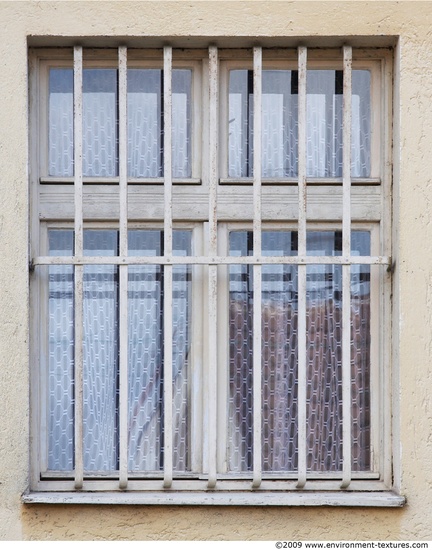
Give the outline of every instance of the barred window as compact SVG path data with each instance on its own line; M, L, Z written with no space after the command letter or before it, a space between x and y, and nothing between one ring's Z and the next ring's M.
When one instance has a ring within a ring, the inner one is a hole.
M387 51L352 50L348 45L339 50L262 48L227 50L211 46L207 49L84 49L80 47L31 51L31 92L37 100L30 114L35 146L31 174L32 204L32 347L35 359L32 389L33 424L32 485L28 501L70 498L87 503L95 497L137 503L323 504L401 505L401 498L392 493L390 419L390 172L391 54Z

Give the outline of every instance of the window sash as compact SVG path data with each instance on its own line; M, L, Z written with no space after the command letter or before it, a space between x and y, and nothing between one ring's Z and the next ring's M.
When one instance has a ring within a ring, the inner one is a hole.
M201 178L196 177L201 171L200 148L201 120L201 65L195 58L187 59L176 53L173 62L173 68L176 73L173 100L174 114L179 123L173 125L174 137L178 138L173 142L174 152L174 184L201 184ZM41 85L40 92L40 120L44 121L40 128L40 138L44 146L40 148L39 171L41 183L73 183L73 145L69 151L70 161L62 168L63 172L52 172L49 145L51 130L49 125L50 115L50 70L73 70L73 58L62 49L60 54L47 61L40 60ZM94 174L90 164L84 161L83 180L86 183L100 182L108 184L119 183L118 166L119 159L118 148L118 96L111 101L112 120L110 126L113 132L112 147L112 155L108 159L111 167L103 173ZM112 58L112 54L103 53L96 61L90 50L84 50L83 71L85 82L89 81L91 73L97 71L115 71L116 86L112 88L112 94L99 94L94 103L99 109L103 106L101 102L110 95L117 94L118 72L118 60ZM163 88L162 81L163 64L159 50L157 57L148 55L148 51L139 59L135 50L130 50L127 71L160 71L161 88ZM131 172L132 156L128 160L128 184L162 185L164 181L163 174L163 155L158 153L160 160L156 159L157 169L149 173L139 173ZM184 101L180 92L180 71L190 71L191 77L186 105L187 109L186 121L181 120L181 111ZM188 128L189 138L187 145L187 166L181 159L181 150L175 145L182 141L185 123ZM153 117L163 142L163 97L159 94L159 116ZM71 89L69 104L69 133L74 141L72 129L73 115L72 110L73 94ZM133 133L138 128L129 120L129 143L133 145ZM64 123L58 138L60 144L66 142ZM128 92L129 116L133 115L131 92ZM84 156L93 156L93 152L84 144ZM83 98L88 104L91 94L84 93ZM93 129L87 124L84 135ZM129 147L130 155L134 155L134 148ZM63 122L65 122L67 113L63 113ZM102 149L102 157L108 157ZM159 147L160 152L166 148ZM84 124L88 117L84 116ZM68 94L56 94L59 96Z
M381 147L381 137L380 118L377 114L377 96L381 87L381 67L379 62L370 59L366 61L354 50L352 66L355 72L355 90L360 92L359 76L361 71L367 71L370 75L370 100L374 115L370 117L369 133L362 139L371 140L368 147L370 158L368 162L370 169L368 175L359 173L355 163L353 167L352 176L352 182L364 185L368 183L375 184L381 182L381 160L377 152ZM228 107L230 103L229 92L230 72L235 71L247 71L252 74L253 70L250 53L240 60L241 56L237 56L236 60L229 59L221 61L221 129L223 135L221 157L221 184L252 183L252 174L230 174L230 164L229 143L234 139L229 129L229 125L233 123ZM308 156L307 177L308 183L315 184L330 183L340 183L342 178L342 168L335 173L333 168L323 169L312 165L312 140L311 135L308 144ZM317 74L321 72L337 71L342 75L343 67L340 56L332 61L322 58L316 51L308 49L307 71L312 71ZM297 158L289 168L285 167L280 169L278 174L267 173L264 165L262 177L263 184L269 185L282 184L296 185L298 180L297 173ZM263 63L263 71L268 73L282 71L288 71L298 73L299 68L298 60L286 56L285 60L277 59L277 54L273 60L266 54ZM308 86L306 111L307 115L307 130L310 135L312 124L312 114L311 110L313 99L311 95L312 89ZM289 93L284 101L295 98L296 103L298 99L298 80L295 84L296 91ZM266 102L264 108L276 108L275 101L267 100L265 93ZM292 115L297 116L298 110L296 104L292 108ZM250 103L253 103L252 85L248 84L251 95ZM296 130L299 121L294 121L292 131ZM328 148L337 146L328 140ZM284 151L285 159L289 157L290 151ZM298 139L294 139L294 148L298 147ZM357 114L357 102L353 101L353 105ZM252 122L252 117L246 113L245 116ZM263 145L265 150L266 139L263 135ZM335 98L343 98L339 91ZM253 158L252 146L248 154ZM340 99L339 104L340 117L342 112ZM342 139L337 147L342 148ZM352 162L358 162L357 155ZM357 141L362 138L356 134ZM286 117L290 115L288 107ZM342 122L339 129L342 133ZM354 124L358 117L354 117ZM287 130L281 127L280 131Z
M218 317L219 321L218 347L221 357L227 357L228 352L228 348L224 351L225 346L227 346L228 338L224 335L228 329L223 326L228 326L226 321L224 319L227 315L228 309L227 304L229 299L224 297L228 291L225 281L227 280L225 273L229 266L225 265L218 268L219 276L218 290L217 292L219 299L218 309L219 313ZM226 388L224 388L225 380L227 375L222 373L226 371L227 365L222 358L223 361L219 360L219 371L220 371L218 383L222 394L225 392L225 398L219 398L217 408L218 406L218 411L217 415L219 419L225 408L226 411ZM231 225L219 224L219 240L222 244L227 242L227 236L233 231L243 231L250 230L252 226L242 226L238 224ZM219 449L219 455L217 469L218 480L222 476L235 477L239 477L241 478L244 473L236 471L231 473L225 471L223 465L225 462L224 456ZM364 224L358 225L359 224L353 226L353 230L365 230L372 231L371 235L373 239L374 246L371 250L371 254L376 251L378 244L378 226L375 224L371 226L364 226ZM221 421L218 429L222 430L222 434L218 433L219 446L226 449L228 443L222 443L228 435L228 434L223 427L224 424L228 426L227 422ZM376 442L379 429L377 425L377 420L380 414L376 412L377 408L375 403L372 416L374 419L374 424L373 431L375 435L374 439ZM194 284L194 291L195 297L202 303L202 288L198 278ZM327 472L322 473L313 471L307 471L308 479L313 478L319 478L323 476L328 479L329 473ZM51 265L57 269L57 258L64 258L65 262L72 262L73 256L56 256L52 257ZM375 310L372 316L373 327L371 328L371 332L375 332L379 323L378 318L380 314ZM328 231L332 227L327 224L321 226L313 226L309 229L313 231ZM373 284L375 289L373 292L372 300L376 305L379 301L379 291L377 291L377 281ZM268 479L277 476L277 472L262 471L263 479L267 478ZM114 262L117 258L114 256L105 256L104 265L106 266L111 259L112 264L112 268L114 268L116 264ZM202 442L195 442L195 451L190 450L195 454L200 454L200 447L202 450ZM279 225L273 224L273 231L285 231L288 229ZM176 468L175 477L178 478L184 476L188 477L187 472L181 472ZM97 264L91 264L91 263L84 267L86 270L91 269L91 270L98 269ZM153 256L148 257L149 262L155 265L155 261L161 256ZM182 256L177 259L182 262L186 259L194 260L194 256L186 257ZM292 476L294 473L279 472L279 476ZM243 257L236 256L231 256L232 262L239 262L237 261ZM136 477L137 473L132 470L128 472L128 479L132 474L132 477ZM199 240L198 235L202 232L197 229L194 234L195 235L194 240ZM132 264L130 268L131 270L142 269L138 265ZM275 269L275 264L271 264L270 266L264 266L263 269L268 270L268 268ZM285 264L288 269L295 269L295 264ZM106 224L104 229L100 229L97 231L111 232ZM369 476L373 478L375 474L372 472L377 472L375 466ZM263 227L265 231L272 230L267 225ZM149 475L144 471L140 474L145 477ZM95 257L85 255L85 259L90 259ZM353 472L356 474L363 474L367 476L365 472ZM297 230L296 226L291 226L290 230ZM341 268L341 264L334 265L340 270ZM143 265L144 269L149 269L151 265L147 264L147 268ZM263 261L267 261L267 256L263 256ZM111 474L115 476L116 469L114 469ZM372 363L377 364L376 356ZM195 359L196 363L200 363L200 359ZM158 476L157 470L154 471L154 475ZM199 316L195 308L194 314ZM195 403L191 403L191 407L195 407ZM91 472L87 472L86 476L91 475ZM56 227L56 224L49 224L53 227ZM205 426L201 426L200 428L205 430ZM136 227L132 231L137 232ZM159 254L156 250L153 254ZM135 256L129 256L134 260ZM377 351L371 351L372 355ZM93 475L97 475L97 473L93 471ZM92 253L89 250L86 254ZM295 255L291 257L295 260ZM338 258L338 256L332 256L334 258ZM377 394L375 394L375 401L377 397ZM374 443L373 448L377 448ZM312 253L309 249L308 254ZM71 230L69 225L69 234ZM308 256L314 258L317 256ZM246 264L243 268L247 268ZM41 360L44 360L42 355ZM37 268L40 269L42 265ZM200 324L198 320L196 323ZM204 311L206 308L204 305ZM50 475L54 472L50 472ZM89 231L88 229L84 231ZM108 471L105 475L109 473Z

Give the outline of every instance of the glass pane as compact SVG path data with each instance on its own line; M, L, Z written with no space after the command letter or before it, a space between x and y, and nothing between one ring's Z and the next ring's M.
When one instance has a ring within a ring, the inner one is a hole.
M128 173L130 177L163 177L163 71L159 69L129 69L127 101L128 113ZM83 176L112 177L118 175L118 112L117 69L83 69ZM50 176L73 176L74 148L73 105L73 69L49 69L49 165L48 170ZM188 178L192 176L192 124L191 117L192 71L188 69L174 69L172 73L172 174L174 178Z
M298 138L298 71L276 70L263 70L262 86L262 177L271 178L292 177L297 174ZM246 70L232 70L229 76L229 129L228 152L228 177L253 177L253 72Z
M74 461L74 327L73 266L53 266L49 266L48 310L49 314L48 325L48 430L48 470L69 471L73 469ZM51 256L71 256L73 249L73 230L54 230L49 232L49 251Z
M118 470L119 438L119 382L118 267L113 265L89 265L84 267L84 337L83 344L84 366L84 467L87 472ZM128 320L129 342L128 354L129 446L129 469L133 471L159 470L163 468L164 409L163 404L163 271L159 265L129 266L128 289ZM72 470L74 458L74 303L73 266L50 266L49 271L48 458L48 469L53 470ZM189 446L189 383L191 308L191 267L180 265L173 268L173 425L174 469L181 472L190 469ZM114 230L84 230L84 255L89 256L113 256L118 254L118 232ZM159 230L129 230L129 255L152 256L163 254L163 232ZM73 230L50 230L49 235L50 254L73 256ZM191 255L191 231L173 231L173 255L182 256Z
M308 70L307 75L307 107L306 120L307 142L307 176L312 177L336 177L342 175L342 133L343 123L342 119L343 97L343 90L342 71L324 70Z
M308 70L307 76L307 177L342 177L343 147L343 71L323 70ZM352 177L370 177L370 143L371 129L370 100L370 75L369 71L352 70L352 92L351 173Z
M352 418L352 471L367 471L371 469L371 409L370 405L371 399L371 390L370 386L371 366L371 278L373 266L363 265L351 266L351 341L352 351L351 364L352 406L351 410ZM352 255L371 255L370 233L365 231L352 232Z
M264 471L292 471L297 469L298 414L297 387L298 366L297 351L297 315L298 303L296 266L269 265L262 267L262 462ZM342 379L341 370L342 266L322 265L307 266L307 351L307 466L310 471L339 471L342 465ZM253 384L253 338L252 329L253 307L253 279L251 266L230 266L230 377L229 400L228 467L230 471L247 471L252 469L252 454L253 406L251 389ZM353 471L364 471L370 469L370 266L351 266L351 315L352 429ZM310 231L307 235L307 250L309 255L322 255L335 256L341 254L341 233L333 231ZM264 231L262 237L263 255L297 255L297 233ZM230 255L252 255L253 233L248 231L230 232ZM352 255L370 255L370 232L352 231Z
M159 69L128 69L128 175L135 178L144 177L149 178L163 176L163 71ZM174 178L191 177L191 93L192 71L174 69L172 73L172 174Z
M295 468L297 457L297 421L296 416L297 396L296 321L293 311L297 298L297 266L262 266L262 321L263 325L262 356L262 462L264 471L290 470ZM232 471L246 471L252 469L252 457L253 403L251 390L253 383L253 285L252 266L230 266L230 375L229 400L228 469ZM263 232L262 247L264 255L294 255L297 250L297 234L293 232L269 232ZM252 232L230 232L230 255L243 256L252 254Z
M113 177L118 175L118 123L117 106L118 102L117 93L117 69L84 69L83 75L83 176Z
M228 471L247 471L252 469L253 429L252 421L253 413L253 398L251 389L253 385L253 371L252 358L253 336L252 332L253 314L253 292L252 271L249 266L233 265L229 269L229 340L230 346L228 420ZM251 254L252 245L250 232L230 232L230 256L246 256Z
M192 104L191 94L192 82L192 71L184 69L174 69L172 72L172 169L174 178L188 178L192 176L191 154L192 126L191 116Z
M49 143L48 152L48 174L51 176L73 176L73 159L74 155L73 126L73 69L50 69L49 74L49 111L48 115L49 121L48 139Z
M340 471L342 467L342 408L343 404L342 389L342 267L332 265L307 266L307 468L312 471ZM370 267L352 265L351 270L351 398L353 471L364 471L370 469L370 271ZM313 232L313 238L308 233L307 252L311 255L341 255L341 233L329 231ZM352 255L370 255L370 232L352 231Z
M89 471L110 471L118 469L118 433L119 412L118 408L119 390L119 376L118 303L118 267L111 265L86 265L84 269L84 294L83 305L84 327L83 352L84 364L83 372L84 400L83 422L84 426L84 470ZM118 244L118 232L111 230L85 230L84 235L84 254L94 256L117 256Z
M369 71L365 70L354 70L352 73L352 132L351 136L352 142L351 153L352 157L351 166L351 177L370 177L371 173L371 76Z
M297 467L298 430L296 414L298 400L297 371L297 321L295 313L297 301L297 266L268 265L262 267L262 386L263 390L262 415L263 436L262 441L262 465L264 471L283 471L292 470ZM267 232L263 233L262 243L263 256L288 256L297 254L297 234L293 232Z
M129 266L128 303L129 352L129 469L133 471L151 471L163 469L164 425L163 382L163 296L164 288L162 267L159 265ZM173 465L175 471L185 471L189 469L189 409L188 400L189 382L191 283L191 267L178 265L173 268ZM163 232L156 230L136 230L129 232L129 254L135 256L157 256L163 254ZM175 255L191 255L191 231L173 231L173 247Z
M263 70L262 85L262 178L296 177L298 172L298 72L283 70ZM327 70L307 70L307 105L306 120L307 142L307 177L341 177L343 152L343 71ZM229 124L228 147L228 176L237 178L253 176L253 70L234 70L229 72L229 87L228 116ZM352 156L351 177L370 177L371 121L370 72L365 70L352 70L352 115L351 152Z
M127 102L128 116L128 172L130 177L162 177L163 157L163 149L162 142L163 136L162 109L162 71L158 69L129 69L127 74L128 84Z
M253 160L252 156L253 150L252 128L253 120L253 75L252 71L244 70L234 70L229 72L229 112L228 116L229 126L228 130L229 134L228 141L228 177L245 177L252 176L253 164Z

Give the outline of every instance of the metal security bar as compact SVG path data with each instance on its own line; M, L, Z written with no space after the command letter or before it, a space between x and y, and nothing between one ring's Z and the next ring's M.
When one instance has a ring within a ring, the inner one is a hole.
M119 467L120 473L119 485L120 489L126 489L128 481L128 265L120 265L119 270L119 367L120 371L119 390ZM119 194L120 204L119 235L119 254L126 257L128 253L128 193L127 170L127 51L124 46L119 48L118 56L119 66Z
M209 400L208 409L208 489L215 489L217 478L217 366L218 362L217 337L217 263L208 266L208 375L208 396ZM209 50L209 84L210 88L209 125L209 154L210 158L209 185L209 243L208 248L210 256L216 256L218 252L217 234L218 228L217 209L218 159L217 155L218 147L218 56L217 47L211 46Z
M306 265L299 265L298 270L298 400L299 404L298 409L298 479L297 488L302 489L306 482L306 437L307 433L306 418L307 411L306 386L307 381L306 368L307 363L306 352ZM298 52L298 141L298 249L299 256L306 257L306 221L307 216L306 209L307 205L306 172L306 88L307 62L307 51L306 47L299 47Z
M76 265L74 274L75 296L75 317L74 321L75 339L75 355L74 359L75 379L75 411L74 415L75 429L75 489L81 489L83 485L84 472L83 455L83 271L83 265ZM75 258L82 258L83 254L83 177L82 170L83 148L82 116L83 104L82 84L83 80L83 48L77 45L74 49L74 178L75 206Z
M343 410L342 414L343 438L343 459L342 488L347 488L351 480L351 336L351 273L350 262L342 265L342 390ZM343 208L342 231L342 255L349 259L351 258L351 124L352 68L352 48L348 46L343 46L343 62L344 66L343 75Z
M173 353L173 269L172 265L166 264L164 268L164 477L163 488L171 488L173 476ZM164 255L169 258L173 253L172 238L172 50L170 46L164 46L164 177Z
M253 287L253 298L254 302L253 311L253 479L252 488L257 489L261 484L262 469L261 444L262 431L261 427L262 411L262 386L261 382L262 360L262 280L262 270L261 265L255 263L253 267L254 280ZM261 156L262 110L262 50L259 46L254 51L254 121L253 198L254 208L253 231L253 250L255 258L260 258L261 252L262 226L261 221L261 171L262 167Z
M93 265L107 263L114 265L152 265L156 264L167 265L252 265L373 265L389 266L391 262L389 256L354 256L350 257L338 256L266 256L262 258L249 256L245 257L230 257L214 255L210 256L200 256L174 257L168 258L164 256L137 256L131 257L91 256L68 258L61 256L40 256L34 259L33 266L54 264L58 265Z

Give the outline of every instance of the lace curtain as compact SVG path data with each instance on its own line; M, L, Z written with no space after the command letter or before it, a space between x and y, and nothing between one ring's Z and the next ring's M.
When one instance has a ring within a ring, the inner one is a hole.
M160 266L130 266L128 278L128 463L129 471L153 471L163 469L163 339L163 275ZM83 360L84 386L84 467L87 472L118 470L119 438L119 402L118 267L104 266L85 266L83 307L84 319ZM73 470L74 442L74 317L73 268L69 266L49 266L48 451L48 470ZM191 282L190 267L175 266L173 276L173 409L174 467L179 471L188 470L188 408ZM117 231L87 230L84 234L85 255L117 255L118 235ZM162 231L137 230L129 232L129 250L131 255L160 255L162 251ZM51 255L72 255L73 232L69 230L51 230L49 234ZM175 255L190 255L191 237L190 232L176 230L173 241Z
M128 113L128 175L132 178L154 178L163 176L163 71L159 69L128 69L127 109ZM114 177L118 175L118 77L116 69L83 69L83 176ZM49 136L48 169L50 176L73 176L74 133L73 128L73 69L51 69L49 84ZM174 69L172 75L172 156L173 178L191 178L191 94L192 72L186 69Z
M262 89L262 178L297 177L298 171L298 71L278 70L263 70ZM307 148L307 176L319 178L328 177L340 177L342 173L342 102L343 80L342 71L322 70L308 70L307 75L307 99L306 122ZM229 129L228 152L228 175L233 178L253 176L253 72L246 70L232 70L229 79ZM370 100L370 72L363 70L352 70L352 160L351 167L352 177L368 177L370 173L370 145L371 123Z
M307 403L298 403L298 361L297 357L298 319L297 266L263 266L261 311L262 315L262 459L263 471L296 471L298 458L298 408L306 405L307 429L307 466L310 471L340 471L342 467L342 374L341 352L342 332L342 271L340 266L308 266L307 271L306 322L307 338L307 362L306 367ZM228 461L231 472L248 471L252 469L253 445L253 403L251 389L253 385L253 336L252 331L254 299L252 268L244 266L231 266L230 271L230 371ZM370 266L353 266L351 280L351 302L352 462L352 471L366 471L370 466ZM262 246L264 255L297 255L297 235L293 232L263 232ZM307 238L307 253L313 255L341 255L341 235L337 232L309 232ZM247 255L252 253L252 232L231 232L230 241L231 255ZM370 237L368 232L353 232L352 254L370 254Z

